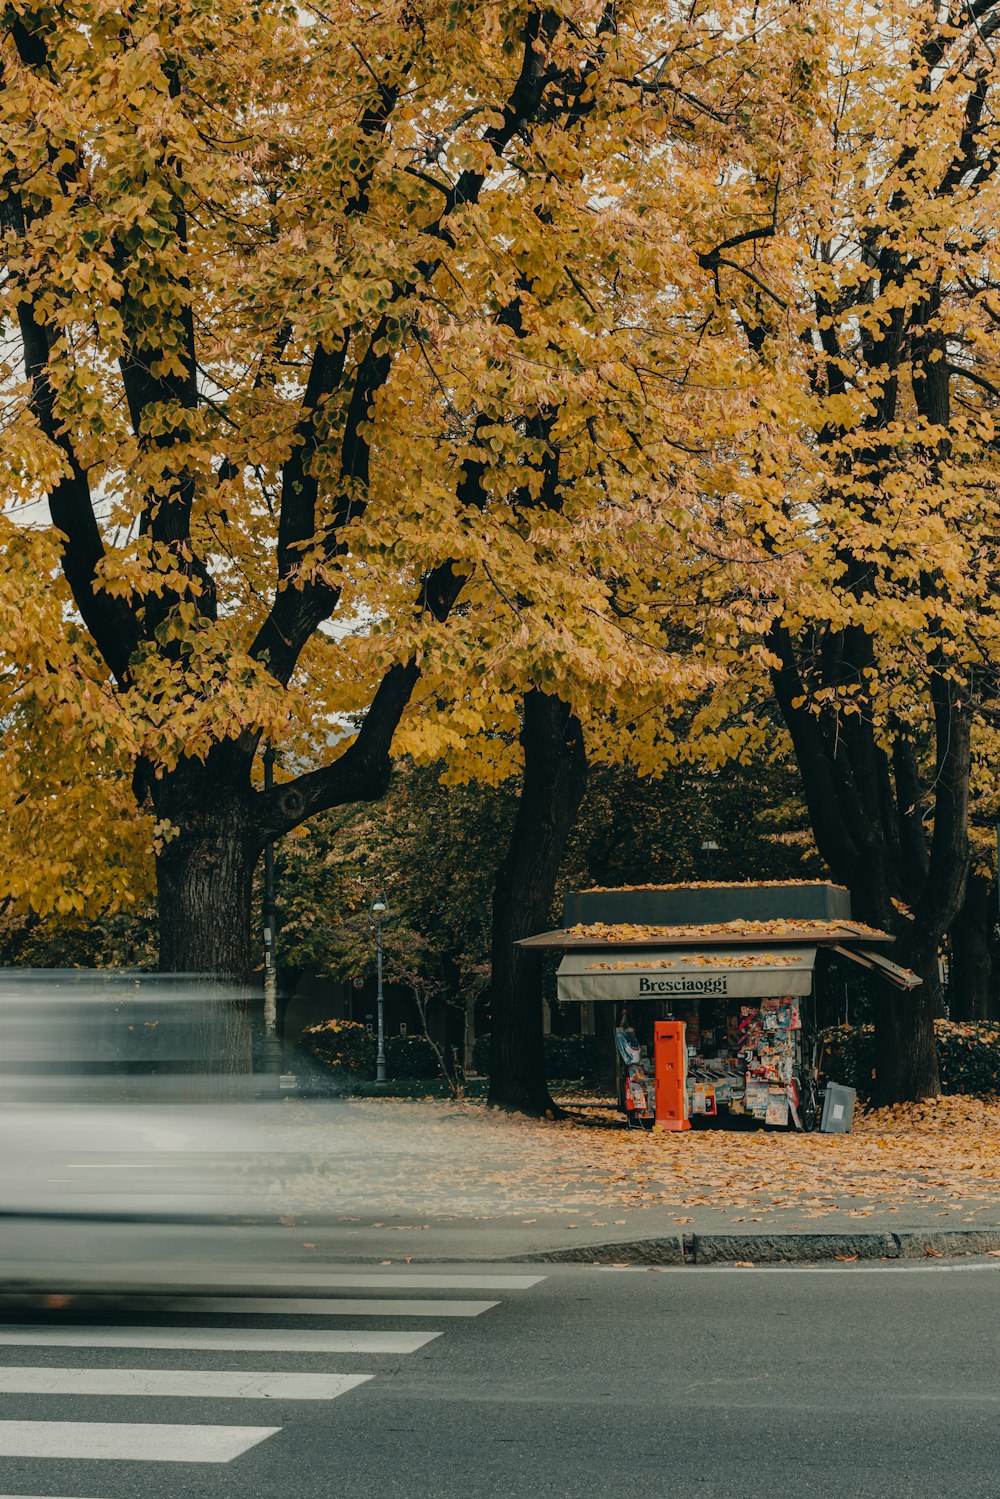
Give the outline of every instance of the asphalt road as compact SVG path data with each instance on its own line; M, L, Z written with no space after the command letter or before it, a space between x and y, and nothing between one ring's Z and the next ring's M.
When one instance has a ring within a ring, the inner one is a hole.
M756 1499L839 1494L858 1499L997 1495L999 1380L997 1325L1000 1261L915 1266L613 1271L571 1266L342 1266L337 1280L283 1303L153 1302L122 1312L103 1302L0 1315L0 1496L67 1496L71 1499L340 1499L535 1499L603 1499L607 1496ZM331 1298L352 1303L331 1308L314 1303Z

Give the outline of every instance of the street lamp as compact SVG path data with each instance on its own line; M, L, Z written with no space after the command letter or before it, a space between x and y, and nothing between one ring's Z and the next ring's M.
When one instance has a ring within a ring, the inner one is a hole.
M371 905L371 917L376 929L377 963L377 1036L376 1081L381 1083L386 1081L386 1070L384 1012L382 923L388 909L384 896L381 892Z
M264 846L264 873L262 915L264 956L263 997L263 1021L264 1031L261 1061L267 1081L264 1087L279 1095L282 1058L282 1050L277 1027L277 977L275 943L277 924L277 912L275 894L275 875L274 842L269 839ZM273 789L276 754L273 744L267 742L263 752L264 789L268 791Z
M275 895L274 842L269 839L264 845L264 877L262 906L264 953L264 1033L269 1039L277 1035L277 989L275 959L276 904ZM267 743L263 753L264 787L266 791L272 790L274 783L275 749L271 743Z

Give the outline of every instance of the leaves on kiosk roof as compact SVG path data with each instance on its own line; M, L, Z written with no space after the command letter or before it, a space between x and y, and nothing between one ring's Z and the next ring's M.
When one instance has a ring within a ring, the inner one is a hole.
M822 879L784 879L780 880L716 881L688 881L684 882L629 884L613 886L591 886L577 893L585 894L648 891L659 892L683 890L720 889L732 890L755 889L780 889L788 887L816 887L845 888Z
M683 956L676 958L638 959L623 959L618 961L598 960L587 965L587 971L651 970L656 971L678 968L746 968L794 966L802 962L799 954L758 950L751 953L706 954L697 952L685 952Z
M573 939L598 942L610 945L632 945L652 943L668 944L676 939L711 941L716 938L728 940L745 936L748 940L792 938L800 939L814 935L820 938L879 937L883 935L875 928L853 921L810 919L774 919L770 920L735 920L719 923L666 925L597 922L577 924L568 929L567 935Z

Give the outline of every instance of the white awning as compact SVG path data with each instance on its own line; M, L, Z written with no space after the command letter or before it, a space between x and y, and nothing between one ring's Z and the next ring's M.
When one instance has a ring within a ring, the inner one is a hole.
M558 1000L575 1002L608 1001L626 1003L649 999L685 1000L722 997L748 998L800 996L810 993L817 948L807 946L782 948L727 949L699 951L688 948L573 951L564 956L558 970Z

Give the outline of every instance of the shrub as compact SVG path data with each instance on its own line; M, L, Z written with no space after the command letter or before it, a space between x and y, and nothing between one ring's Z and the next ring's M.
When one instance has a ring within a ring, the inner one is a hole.
M600 1041L595 1035L560 1036L550 1035L545 1038L546 1073L549 1078L564 1080L577 1079L592 1080L600 1073L601 1051L608 1043Z
M343 1020L329 1020L306 1028L299 1044L324 1066L342 1075L373 1080L376 1072L377 1036L362 1023ZM419 1035L396 1036L386 1039L387 1072L390 1080L433 1080L441 1075L436 1053L426 1037Z
M1000 1094L1000 1025L990 1022L956 1022L937 1020L935 1026L942 1092L946 1094ZM823 1072L826 1077L855 1088L861 1096L868 1097L872 1093L875 1067L874 1028L870 1025L857 1027L844 1025L823 1030L824 1052Z
M374 1034L359 1022L333 1019L308 1027L302 1034L300 1045L324 1066L346 1075L374 1076L377 1043Z
M589 1035L564 1036L550 1035L544 1041L547 1076L551 1079L568 1080L584 1079L591 1080L599 1075L601 1068L601 1050L604 1043L595 1036ZM477 1037L473 1047L473 1063L478 1073L488 1073L491 1038L488 1034Z
M395 1036L389 1037L386 1043L387 1071L391 1080L423 1080L439 1078L441 1070L436 1052L425 1036L419 1035Z

